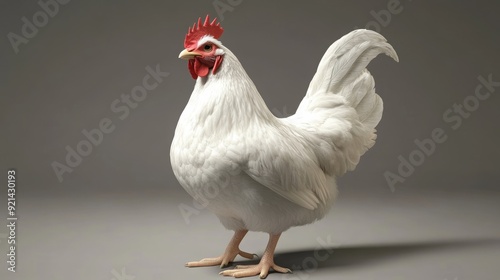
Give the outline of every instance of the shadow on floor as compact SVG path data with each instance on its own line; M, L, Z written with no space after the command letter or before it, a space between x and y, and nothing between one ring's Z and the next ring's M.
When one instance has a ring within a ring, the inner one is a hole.
M281 266L287 267L293 270L306 270L314 267L319 269L324 268L359 266L385 261L400 257L417 254L427 254L438 251L462 249L467 247L478 246L500 246L500 239L483 239L479 240L462 240L416 242L378 245L377 244L342 247L322 248L318 247L317 249L277 253L275 256L275 262Z
M383 244L354 245L343 247L342 246L327 248L321 248L319 245L316 249L285 252L280 252L276 253L274 259L276 264L289 268L295 271L307 270L312 268L319 269L359 266L376 263L407 256L419 254L429 254L440 251L463 249L478 246L500 246L500 239L476 239L472 240L450 240ZM228 268L237 265L242 265L257 264L260 259L251 260L237 261L230 264Z

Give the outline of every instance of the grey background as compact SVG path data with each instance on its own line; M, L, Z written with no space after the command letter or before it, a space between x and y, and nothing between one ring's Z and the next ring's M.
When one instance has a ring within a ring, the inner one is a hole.
M191 199L174 179L169 162L169 148L177 120L191 93L194 82L188 72L186 62L178 59L186 30L200 15L217 15L214 3L239 3L221 1L72 1L59 7L59 12L15 53L6 35L10 32L21 34L22 16L32 21L33 14L41 9L36 1L5 1L1 3L1 74L0 117L1 131L0 169L6 175L7 168L16 168L18 175L18 272L13 274L6 271L6 227L0 227L0 279L119 279L122 268L136 279L220 279L219 268L186 269L183 262L221 254L230 236L214 216L204 210L185 221L178 208L181 203L193 206ZM499 1L400 1L402 10L379 29L397 51L401 63L395 63L386 57L378 57L369 65L385 107L377 144L363 158L357 170L340 179L340 196L330 215L320 222L285 232L278 245L276 263L298 269L293 276L270 274L269 279L498 279L500 259L500 176L498 172L500 87L454 131L443 119L444 112L474 93L480 75L500 81ZM356 27L361 28L374 21L373 13L387 9L388 1L243 1L223 14L224 35L220 38L238 57L274 113L282 117L293 113L304 94L320 59L330 44ZM116 127L76 168L59 182L51 166L54 160L64 164L67 144L74 148L84 137L80 131L97 128L102 118L110 118ZM384 177L386 170L397 174L400 154L406 158L416 147L413 140L429 138L434 128L442 128L448 137L411 175L391 191ZM110 108L111 102L141 83L147 66L157 66L171 74L122 120ZM267 241L264 233L251 233L242 244L242 249L261 254ZM324 261L310 262L321 242L329 238L334 252ZM6 222L6 191L0 192L0 217Z

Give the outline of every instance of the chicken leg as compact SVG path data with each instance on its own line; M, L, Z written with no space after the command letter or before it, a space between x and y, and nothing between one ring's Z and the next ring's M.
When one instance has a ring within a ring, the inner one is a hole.
M259 264L253 265L239 265L234 268L236 269L231 269L220 272L219 274L226 276L232 276L236 278L252 276L259 275L261 279L267 278L270 268L277 272L284 273L289 273L293 272L290 269L278 266L274 262L274 254L277 243L281 234L270 234L269 241L265 251Z
M245 258L249 259L253 259L256 255L239 250L239 245L246 234L248 230L235 231L235 232L225 251L223 255L218 257L212 258L205 258L199 261L189 262L184 265L187 267L199 267L220 265L221 268L225 267L231 262L233 262L236 256L240 255Z

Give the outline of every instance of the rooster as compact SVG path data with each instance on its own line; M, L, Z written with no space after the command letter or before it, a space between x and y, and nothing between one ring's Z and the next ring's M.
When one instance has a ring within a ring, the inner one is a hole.
M186 267L195 267L219 265L223 268L233 261L237 255L251 259L255 256L239 249L239 244L249 230L269 233L269 241L259 263L255 265L238 266L221 272L224 276L242 277L258 275L264 279L271 270L283 273L292 272L274 263L274 252L281 233L294 226L309 224L324 217L332 205L337 193L336 178L355 168L363 154L374 145L376 137L375 128L381 118L383 110L382 98L375 93L373 76L366 70L367 64L381 52L398 61L397 54L381 34L368 30L355 30L344 36L329 47L322 58L306 93L295 114L286 118L277 118L269 110L254 84L235 55L218 40L224 31L218 23L207 16L202 24L201 18L189 29L184 42L184 49L178 57L187 60L190 74L196 81L194 89L177 125L170 152L171 162L174 173L182 187L197 201L215 214L225 228L235 232L222 256L187 263Z

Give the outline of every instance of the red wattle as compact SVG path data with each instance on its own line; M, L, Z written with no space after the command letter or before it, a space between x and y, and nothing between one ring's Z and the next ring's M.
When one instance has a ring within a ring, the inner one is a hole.
M194 59L190 59L188 62L188 68L191 75L193 79L197 79L198 75L196 73L194 69Z
M194 65L194 69L197 75L203 77L207 76L209 72L209 67L201 62L199 59L195 59Z
M210 63L214 65L208 65L200 60L199 58L190 59L188 62L188 68L193 79L197 79L200 75L200 77L204 77L208 75L210 71L211 68L212 70L212 74L215 74L219 68L222 62L222 56L217 56L214 62Z

